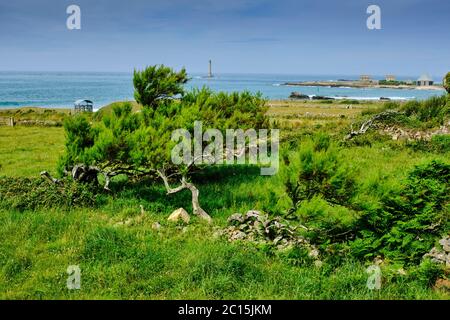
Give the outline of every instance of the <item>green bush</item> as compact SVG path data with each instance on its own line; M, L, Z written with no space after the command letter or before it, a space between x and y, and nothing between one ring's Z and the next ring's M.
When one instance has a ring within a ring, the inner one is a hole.
M359 100L347 99L343 99L345 100L341 100L340 103L341 104L360 104L360 101Z
M283 155L285 167L282 171L283 180L286 192L292 202L293 206L291 212L295 212L299 207L303 201L309 201L315 197L320 196L330 204L339 205L344 205L348 204L356 191L355 181L350 168L343 163L337 150L337 146L332 142L329 136L323 134L319 134L314 137L312 141L307 141L300 145L300 151Z
M296 211L296 215L302 225L306 225L309 229L303 234L314 243L323 244L329 244L333 242L343 241L354 234L353 228L358 217L358 213L355 211L347 207L328 203L322 196L318 196L306 201L302 202Z
M18 178L4 177L0 179L0 208L7 209L12 209L21 211L30 210L56 208L64 210L69 210L74 207L91 207L96 205L96 194L97 190L94 186L78 184L70 180L66 180L63 185L59 185L53 184L41 178Z
M225 132L226 129L252 129L269 128L269 121L265 114L267 110L266 102L259 93L255 95L247 92L239 93L215 93L205 88L185 93L181 99L164 99L158 100L158 104L150 107L145 106L140 113L133 112L131 104L126 102L115 104L111 114L105 114L100 121L90 122L81 115L67 120L65 124L65 129L67 137L65 152L58 164L58 169L60 173L78 164L94 165L108 172L119 172L132 176L147 174L153 174L164 166L168 170L183 172L183 165L177 166L171 162L171 152L176 143L170 139L172 132L178 129L185 129L192 133L195 121L202 121L204 132L211 127Z
M403 85L408 85L408 83L404 81L390 80L379 80L379 85L392 85L396 86Z
M444 275L444 269L443 265L441 265L434 263L429 259L424 259L417 268L412 268L411 277L421 283L422 285L430 287L434 285L439 278Z
M392 190L384 195L381 199L370 202L365 201L359 205L363 213L357 223L357 237L350 245L354 255L361 258L369 258L379 255L395 260L399 260L408 263L418 263L424 254L430 250L437 238L443 234L450 231L449 219L450 201L450 165L442 162L432 161L414 169L407 178L403 190Z
M443 80L443 85L447 92L450 93L450 72L448 72L445 76Z
M442 125L447 116L450 116L450 99L444 95L439 97L432 97L426 100L422 101L409 101L402 106L401 110L405 112L406 116L411 118L415 118L421 122L428 122L434 125Z
M148 67L141 71L134 70L133 82L135 89L135 93L134 95L137 102L146 107L152 108L156 108L158 104L179 94L183 94L184 90L183 86L188 80L185 68L178 72L176 72L170 68L160 65L156 65Z
M446 153L450 152L450 135L444 135L434 135L430 141L423 140L413 141L408 143L409 147L416 151L428 152L441 153Z

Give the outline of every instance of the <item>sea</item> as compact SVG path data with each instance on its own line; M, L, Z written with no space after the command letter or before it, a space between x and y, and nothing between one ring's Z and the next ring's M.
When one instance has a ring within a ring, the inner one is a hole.
M133 92L132 73L102 72L0 72L0 108L14 108L27 106L61 108L72 108L75 100L84 99L92 100L96 110L112 102L118 101L133 100ZM211 79L202 74L189 74L190 79L186 85L186 89L208 87L214 91L223 91L227 92L240 91L260 92L266 99L288 99L291 92L295 91L311 96L317 95L331 97L338 99L378 100L382 97L394 100L409 100L416 99L421 100L438 95L442 95L444 91L428 90L417 90L381 89L369 88L365 89L357 88L305 87L284 86L285 82L314 81L329 81L358 79L358 76L346 75L320 75L244 74L217 74ZM413 77L398 77L399 80L415 79Z

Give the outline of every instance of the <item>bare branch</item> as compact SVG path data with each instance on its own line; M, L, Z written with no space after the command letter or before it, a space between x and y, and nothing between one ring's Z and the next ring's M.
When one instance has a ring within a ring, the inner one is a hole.
M192 197L193 213L203 219L211 223L212 221L211 217L200 207L199 200L199 190L193 184L186 181L184 176L181 181L181 185L176 188L171 188L167 177L163 168L162 170L157 170L158 175L162 178L163 181L168 194L173 194L181 191L185 189L189 189L191 191Z
M58 179L52 177L47 171L44 171L40 173L41 177L45 178L51 182L55 184L56 184L60 185L61 183L62 182Z
M356 136L364 134L379 121L387 118L393 115L403 114L402 113L394 110L388 110L383 112L382 112L374 116L370 119L362 123L362 124L359 130L355 131L353 129L353 123L351 126L351 131L345 138L345 140L350 140Z

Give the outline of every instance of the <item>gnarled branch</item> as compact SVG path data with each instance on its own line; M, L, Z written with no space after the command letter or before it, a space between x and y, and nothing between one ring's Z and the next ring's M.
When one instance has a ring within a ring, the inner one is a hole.
M353 129L353 123L351 126L351 131L345 138L345 140L350 140L356 136L363 134L364 134L379 121L387 118L393 115L403 114L402 113L394 110L387 110L376 115L371 118L363 123L362 124L359 130L355 131Z
M199 203L199 190L193 184L186 181L185 177L182 177L181 181L181 185L175 188L170 187L169 182L164 170L157 170L158 175L161 177L163 181L168 194L173 194L181 191L185 189L189 189L192 195L192 199L193 213L203 219L210 223L212 222L212 219L207 212L202 209Z

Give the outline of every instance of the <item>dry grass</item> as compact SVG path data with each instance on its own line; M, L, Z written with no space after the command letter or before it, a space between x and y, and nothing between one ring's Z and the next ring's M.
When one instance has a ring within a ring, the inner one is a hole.
M380 107L382 103L378 102L373 103L369 102L362 102L358 104L344 103L337 101L326 102L318 101L300 101L276 100L274 101L269 101L269 108L268 115L271 117L281 117L285 118L286 116L299 118L306 117L326 117L333 118L345 116L346 117L355 117L363 111L368 109Z

